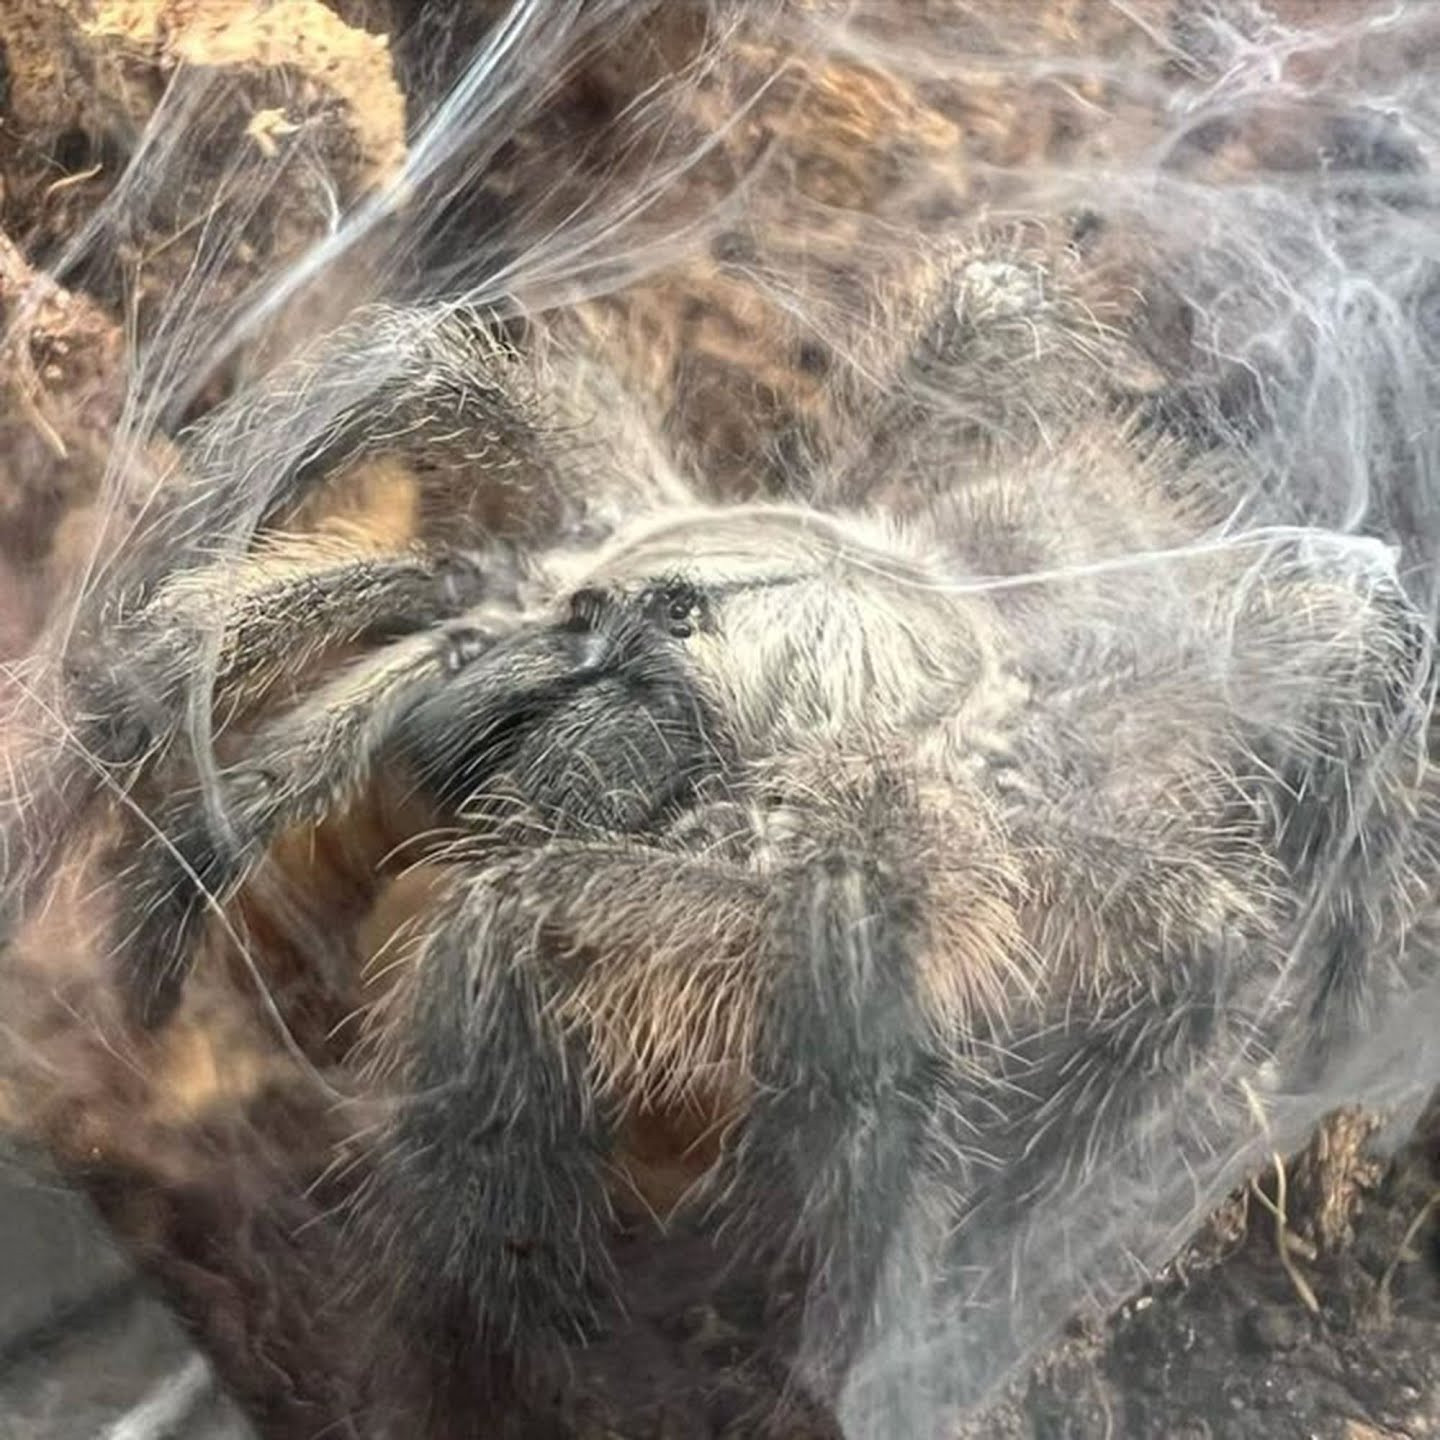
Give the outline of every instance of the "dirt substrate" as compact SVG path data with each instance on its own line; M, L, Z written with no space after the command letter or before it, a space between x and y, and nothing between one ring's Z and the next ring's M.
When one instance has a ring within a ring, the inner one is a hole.
M1435 1222L1440 1193L1440 1140L1433 1122L1388 1166L1361 1162L1341 1139L1366 1128L1362 1116L1340 1115L1292 1169L1309 1181L1300 1195L1291 1197L1289 1223L1281 1227L1261 1197L1276 1194L1274 1171L1225 1205L1187 1254L1106 1322L1080 1325L999 1410L982 1420L971 1435L1044 1440L1104 1440L1110 1436L1229 1437L1240 1440L1357 1440L1440 1434L1440 1233Z
M1308 1152L1285 1168L1290 1194L1283 1226L1266 1203L1276 1192L1276 1171L1231 1198L1182 1256L1113 1315L1076 1318L1062 1341L985 1412L955 1433L955 1440L1171 1440L1417 1440L1440 1433L1440 1116L1434 1117L1390 1163L1378 1162L1355 1144L1373 1128L1370 1118L1350 1111L1336 1116ZM597 1349L584 1366L586 1440L672 1440L692 1436L789 1440L834 1440L838 1432L822 1417L776 1407L783 1373L757 1337L775 1333L776 1297L743 1285L712 1295L706 1262L673 1243L663 1259L635 1253L627 1267L638 1310L633 1331Z

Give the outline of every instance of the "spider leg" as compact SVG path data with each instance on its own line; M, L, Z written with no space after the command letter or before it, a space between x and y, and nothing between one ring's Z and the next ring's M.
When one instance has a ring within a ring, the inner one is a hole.
M1211 613L1186 609L1163 664L1127 668L1125 686L1096 683L1043 693L1016 750L1030 795L1009 817L1013 846L1025 856L1037 897L1027 925L1043 979L1037 1009L1020 1017L992 1076L963 1082L953 1105L968 1109L984 1164L963 1177L964 1210L943 1266L945 1289L933 1313L948 1333L934 1349L946 1394L973 1403L1004 1365L1050 1338L1049 1321L1087 1292L1101 1305L1123 1298L1124 1283L1175 1253L1249 1162L1298 1140L1327 1094L1346 1006L1373 1001L1401 944L1397 902L1409 815L1396 779L1414 742L1407 719L1416 669L1412 620L1381 590L1330 577L1315 558L1280 553L1216 570L1239 583ZM1060 754L1086 757L1083 787L1049 764ZM1224 627L1223 665L1209 627Z
M457 888L418 956L396 1079L401 1092L397 1116L388 1132L374 1191L358 1200L364 1215L379 1223L387 1245L402 1245L408 1262L396 1269L397 1302L415 1325L441 1311L443 1323L474 1337L480 1350L510 1354L550 1342L581 1339L597 1317L609 1284L605 1239L608 1211L601 1167L607 1141L582 1038L556 1016L556 997L564 982L541 955L537 924L544 910L521 876L493 871Z
M450 681L457 670L487 651L517 622L510 612L480 610L439 630L404 638L353 664L294 709L263 724L250 739L246 758L221 772L221 795L192 791L169 798L154 818L119 878L123 910L118 959L122 990L133 1019L150 1028L162 1022L175 1007L188 969L190 951L207 902L229 897L257 863L267 843L286 825L317 820L363 785L376 758L404 722L412 706Z
M738 1127L734 1163L718 1198L746 1253L806 1264L826 1313L810 1330L818 1351L802 1360L823 1387L857 1350L898 1260L894 1244L913 1207L928 1160L947 1022L938 1012L929 897L903 819L912 800L902 785L878 781L806 813L808 839L787 842L772 856L722 859L662 848L556 841L529 863L523 904L511 900L516 938L500 955L506 965L539 967L537 935L558 935L570 968L556 968L547 1012L569 1014L585 1029L605 1092L633 1103L750 1103ZM497 1073L504 1048L493 1041L443 1045L422 1030L405 1041L414 1076L428 1054L447 1053L462 1096L475 1089L487 1097L523 1080L523 1069ZM405 1230L413 1232L436 1213L439 1238L460 1233L462 1217L409 1199L421 1152L434 1156L433 1129L400 1145ZM421 986L445 984L448 972L427 949L414 967ZM454 1086L425 1070L453 1124L465 1112ZM444 1194L462 1194L462 1118ZM449 998L433 1002L441 1016L483 1004L450 985ZM477 1307L506 1279L491 1269L470 1291ZM514 1215L547 1213L534 1196L505 1202ZM776 1226L791 1224L779 1257L773 1255ZM516 1165L517 1175L541 1174L538 1161ZM491 924L491 900L480 905L488 938ZM415 1272L428 1277L439 1267L425 1262Z
M190 568L218 545L241 551L262 527L276 524L329 476L361 458L388 450L506 472L509 485L548 477L550 461L540 433L533 384L517 351L500 337L491 314L452 304L419 309L373 306L267 376L263 383L233 397L185 434L185 472L162 491L135 544L124 547L104 590L148 597L176 567Z

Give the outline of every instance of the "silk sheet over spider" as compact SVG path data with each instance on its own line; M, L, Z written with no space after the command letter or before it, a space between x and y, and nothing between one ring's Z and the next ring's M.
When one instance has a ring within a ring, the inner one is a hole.
M464 1390L543 1391L552 1357L614 1324L623 1300L610 1258L612 1208L634 1196L708 1219L737 1254L801 1267L807 1290L796 1381L836 1403L852 1434L932 1433L937 1405L974 1400L1080 1296L1121 1287L1125 1255L1161 1259L1208 1197L1356 1086L1405 1091L1428 1061L1382 1066L1432 1000L1435 789L1425 770L1430 686L1433 442L1415 439L1434 393L1434 262L1405 251L1395 198L1344 188L1344 174L1227 214L1240 229L1211 243L1155 233L1154 270L1214 326L1209 371L1121 403L1125 342L1087 308L1083 252L1040 229L976 222L914 247L904 302L877 288L857 306L905 358L883 385L860 363L833 381L835 443L790 458L784 491L736 501L700 486L575 307L482 305L448 273L432 293L371 307L228 402L187 435L178 471L64 618L54 746L11 855L11 910L35 903L87 806L114 807L102 860L114 981L130 1034L164 1033L220 929L245 951L243 893L285 910L285 869L272 850L384 793L391 841L376 872L423 864L427 893L375 962L363 1044L342 1085L364 1097L346 1158L353 1191L333 1217L380 1317ZM313 522L331 490L418 474L463 495L455 539L378 555ZM1427 160L1341 106L1307 122L1345 173ZM656 1128L689 1158L681 1198L625 1159ZM1333 398L1346 401L1348 460L1323 459ZM351 950L309 934L299 948L318 967ZM1266 292L1282 257L1294 270L1289 312Z

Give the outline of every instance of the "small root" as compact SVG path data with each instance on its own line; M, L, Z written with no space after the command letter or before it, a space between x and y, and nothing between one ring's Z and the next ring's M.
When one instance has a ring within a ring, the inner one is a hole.
M1313 1289L1295 1262L1294 1255L1299 1252L1308 1259L1316 1258L1314 1247L1290 1230L1286 1211L1287 1181L1283 1157L1275 1152L1272 1157L1276 1180L1276 1193L1273 1199L1264 1192L1257 1179L1250 1182L1250 1189L1275 1221L1275 1242L1278 1259L1299 1299L1310 1312L1320 1314L1321 1307Z
M1414 1257L1410 1247L1431 1215L1440 1205L1440 1189L1437 1189L1421 1207L1407 1228L1395 1253L1381 1277L1377 1293L1377 1302L1383 1314L1389 1314L1392 1306L1391 1285L1400 1265Z

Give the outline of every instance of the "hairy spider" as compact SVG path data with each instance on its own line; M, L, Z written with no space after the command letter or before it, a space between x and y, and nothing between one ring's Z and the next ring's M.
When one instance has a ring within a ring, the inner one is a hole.
M802 1262L826 1322L811 1325L803 1373L831 1377L889 1338L922 1286L948 1316L971 1281L1031 1244L1047 1197L1092 1188L1103 1211L1158 1151L1232 1147L1262 1093L1288 1093L1377 1006L1393 972L1437 812L1412 715L1427 665L1423 623L1375 549L1293 527L1227 527L1243 477L1160 436L1075 420L1064 457L1008 458L966 475L930 473L938 443L885 441L807 503L702 504L658 462L604 456L546 417L523 357L479 315L450 309L377 312L203 428L189 450L193 478L81 619L68 658L67 701L80 754L50 787L56 814L78 806L100 760L152 803L113 860L117 974L134 1025L161 1027L178 1005L210 911L243 888L280 832L338 813L385 771L424 803L418 852L448 877L416 920L412 953L372 1012L372 1091L388 1097L349 1214L362 1253L385 1255L385 1304L444 1353L532 1361L602 1325L615 1299L608 1244L615 1153L637 1115L671 1115L724 1136L701 1178L740 1249ZM321 483L399 436L412 459L450 450L525 509L511 544L377 556L286 529ZM243 516L222 477L240 452L269 487ZM346 391L380 356L388 366L381 403ZM206 559L202 541L257 534L237 558Z

